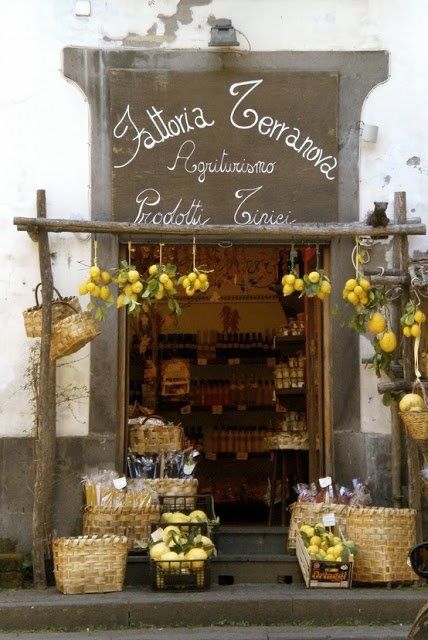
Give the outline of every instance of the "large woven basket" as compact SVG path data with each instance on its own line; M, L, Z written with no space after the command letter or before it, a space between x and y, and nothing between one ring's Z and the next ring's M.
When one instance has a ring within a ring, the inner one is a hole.
M143 509L138 509L127 507L112 508L96 506L97 507L89 507L84 511L83 520L83 531L84 535L93 535L102 536L106 535L119 536L126 536L128 549L133 549L136 545L136 540L143 541L148 541L150 534L150 524L157 523L160 519L160 511L158 505L153 505Z
M291 515L288 538L288 549L296 549L296 532L302 524L307 524L313 526L322 521L323 515L327 513L335 513L336 525L345 530L347 525L347 518L349 506L345 505L317 503L295 502L290 507L291 511Z
M75 353L101 333L99 326L93 317L90 312L74 313L65 318L54 325L52 334L50 360L55 360L61 357Z
M53 541L53 548L54 570L57 590L65 594L102 593L122 590L124 581L127 555L127 537L105 537L101 538L95 537L57 538Z
M81 307L78 298L74 296L66 297L62 297L58 290L54 288L57 297L51 301L52 327L58 322L72 314L81 311ZM35 295L36 305L28 309L23 312L24 323L27 337L33 338L37 337L41 337L42 323L42 303L39 302L39 293L41 286L40 282L35 289Z
M402 419L411 438L417 441L426 441L428 444L428 410L423 410L419 412L400 412L401 419Z
M367 508L349 508L347 532L347 536L355 542L357 546L358 553L355 557L354 570L354 580L363 583L381 583L412 581L418 578L407 564L408 554L412 546L416 545L416 511L411 509L401 509L369 507Z
M157 416L150 416L143 418L131 419L129 422L129 448L134 452L140 455L144 455L145 453L168 452L182 449L183 437L183 429L179 426L172 424L164 424L163 419Z

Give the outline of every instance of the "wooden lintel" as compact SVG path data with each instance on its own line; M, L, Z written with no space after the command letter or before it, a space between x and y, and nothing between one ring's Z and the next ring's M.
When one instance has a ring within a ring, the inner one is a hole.
M426 225L409 220L402 224L392 224L385 227L373 228L361 222L343 223L295 223L291 225L261 226L231 225L212 225L189 227L175 225L161 226L111 221L91 220L50 219L15 217L13 222L19 230L26 230L30 228L43 229L51 233L72 232L78 233L135 234L155 234L164 236L179 235L214 237L223 239L242 238L265 239L267 232L271 238L275 237L290 241L296 239L314 239L348 237L353 237L357 235L376 237L381 236L426 235Z
M377 286L378 285L395 285L410 284L410 276L405 276L381 275L383 276L377 275L379 276L371 276L370 279L372 284Z

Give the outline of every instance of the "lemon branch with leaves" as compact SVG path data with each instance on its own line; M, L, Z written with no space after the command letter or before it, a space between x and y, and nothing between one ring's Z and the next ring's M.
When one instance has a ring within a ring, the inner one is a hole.
M83 296L89 294L90 296L90 301L87 306L87 310L93 313L96 320L101 321L105 320L106 316L106 309L114 303L114 298L110 290L110 284L112 280L109 271L98 266L97 247L97 240L94 240L93 252L94 256L92 265L89 269L89 279L81 284L79 288L79 294Z

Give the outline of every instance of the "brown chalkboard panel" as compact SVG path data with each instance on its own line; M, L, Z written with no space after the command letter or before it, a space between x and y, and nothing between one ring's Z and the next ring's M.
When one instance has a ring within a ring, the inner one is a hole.
M191 229L192 225L217 224L256 225L290 224L294 222L337 221L338 170L337 162L338 75L328 73L286 73L282 72L238 73L229 71L198 73L114 69L109 72L113 216L114 220L154 224L178 224Z

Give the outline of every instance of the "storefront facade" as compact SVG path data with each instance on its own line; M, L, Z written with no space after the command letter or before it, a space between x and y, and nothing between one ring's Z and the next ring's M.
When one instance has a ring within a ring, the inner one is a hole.
M237 83L276 77L283 83L295 73L306 79L315 99L319 90L320 103L310 105L314 111L326 109L338 128L333 132L338 156L331 154L329 162L313 156L321 167L310 169L322 173L330 189L327 201L319 203L315 184L309 178L294 198L305 212L300 221L327 221L348 222L360 219L360 123L364 101L374 88L388 79L389 56L386 51L226 52L204 51L150 51L146 49L114 47L106 49L75 46L63 49L63 74L82 90L88 102L90 114L90 147L91 151L90 206L92 220L138 221L139 211L129 212L129 183L121 181L114 169L114 129L121 124L123 88L128 87L130 76L138 84L130 98L135 100L149 78L156 74L167 83L166 91L173 95L173 78L181 88L183 79L189 78L189 92L194 76L201 80L195 83L202 95L207 90L203 81L215 76L217 84L210 87L221 105L221 89L231 96L230 88ZM125 319L113 313L108 318L102 333L92 345L90 352L87 434L64 434L58 441L57 525L60 533L68 533L78 519L81 502L78 480L85 467L121 465L123 458L123 435L125 431L125 388L126 354L123 325ZM386 428L382 432L362 430L361 401L358 374L361 357L359 339L345 330L338 330L338 322L326 312L323 335L328 347L326 378L324 419L328 435L322 471L340 476L340 482L347 483L354 477L368 478L376 504L387 504L390 497L390 436ZM31 502L30 496L18 495L17 487L23 480L23 469L30 466L32 445L30 439L11 437L6 431L1 442L4 473L13 479L19 507L23 545L28 543ZM330 276L333 282L341 282L350 267L349 258L352 241L334 238L329 245ZM120 243L116 236L98 237L98 254L102 264L115 265L119 260ZM239 218L221 212L235 211L220 193L215 203L219 210L209 224L239 224ZM14 493L12 489L2 501L5 534L15 534L14 509L9 506ZM276 243L275 224L267 224L266 243ZM267 94L264 116L268 117L275 103L275 94ZM209 115L198 112L200 129L208 129L211 122ZM130 162L138 150L131 147L128 160L119 158L117 167ZM340 292L337 286L331 297L331 306L339 302ZM181 127L195 127L195 123L187 120L182 111ZM323 93L322 82L328 78L332 85ZM199 105L197 90L191 97L191 104ZM302 101L302 117L308 114L308 105ZM280 204L267 198L270 210ZM233 119L238 100L227 115ZM125 131L118 128L116 138L120 140ZM139 144L142 140L141 127L136 137ZM243 224L241 241L246 239ZM26 460L24 465L17 464L17 460ZM190 236L187 227L182 236ZM257 227L257 217L251 223ZM223 140L216 147L223 148ZM155 224L153 237L157 238Z

